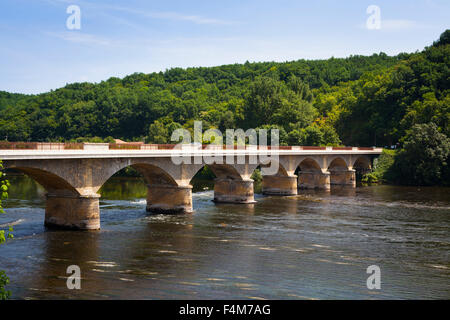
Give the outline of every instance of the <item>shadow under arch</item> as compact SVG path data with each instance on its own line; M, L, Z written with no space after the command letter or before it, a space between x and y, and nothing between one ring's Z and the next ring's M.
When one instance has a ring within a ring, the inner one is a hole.
M174 178L167 172L163 169L153 164L146 163L142 162L136 162L138 163L133 163L119 168L109 175L102 183L99 187L99 189L110 179L115 176L120 172L124 172L124 168L125 169L129 167L133 168L136 172L140 174L144 180L148 185L167 185L176 186L178 185Z
M36 168L28 167L17 167L13 166L8 168L25 174L31 178L39 184L50 194L61 196L78 196L80 195L79 191L63 178L51 172L44 170Z
M192 187L192 190L194 193L203 191L212 190L214 187L214 181L217 177L216 175L210 167L209 165L204 165L198 170L190 180L189 183Z
M288 175L287 171L283 165L280 161L272 160L271 160L266 163L262 163L257 166L254 171L258 168L261 170L261 174L264 176L288 176ZM270 168L274 163L277 167L274 169L278 171L274 174L265 174L264 169L265 168Z
M303 159L298 165L296 169L296 173L297 175L299 171L312 172L320 172L322 171L320 166L318 162L315 159L311 158L308 157L308 158Z
M226 164L209 164L211 165L206 165L209 167L216 177L216 179L220 179L239 180L243 180L241 174L232 165Z
M365 156L360 156L354 161L353 165L353 169L355 169L356 173L356 177L357 181L360 181L363 175L371 172L372 171L372 167L371 160L369 157Z
M347 171L348 169L348 165L344 159L340 157L336 157L329 163L328 167L328 171L332 172L335 171Z

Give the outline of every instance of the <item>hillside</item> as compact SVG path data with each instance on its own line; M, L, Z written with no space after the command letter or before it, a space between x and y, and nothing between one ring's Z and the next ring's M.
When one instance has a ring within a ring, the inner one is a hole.
M450 49L447 30L438 41L420 53L399 55L392 58L382 53L369 56L353 56L346 58L322 60L303 60L281 63L270 62L237 64L205 68L171 69L164 72L147 74L136 73L122 79L112 78L97 84L87 83L74 83L53 91L37 95L22 95L0 92L0 138L12 141L26 140L41 141L71 140L93 137L111 137L129 140L147 139L148 142L167 143L172 130L179 127L191 128L194 120L203 120L205 128L245 128L278 127L281 131L281 141L285 144L301 144L322 145L326 144L365 145L391 145L399 142L408 128L417 123L435 122L441 130L448 135L449 101L449 65Z
M267 90L280 90L278 97L271 97L273 104L278 99L288 99L290 107L296 109L295 103L299 103L297 94L288 87L289 80L294 76L313 89L336 85L340 83L359 79L366 72L380 72L398 63L402 57L389 57L384 54L377 54L369 57L355 56L344 59L335 59L311 61L302 60L283 63L249 63L207 68L170 69L164 72L148 74L136 73L122 79L112 78L98 84L84 83L74 83L54 91L37 95L21 96L16 99L0 100L0 138L7 136L9 141L28 140L39 141L69 139L97 136L103 138L110 136L123 139L141 139L148 135L149 125L157 121L169 129L181 126L190 127L193 119L205 121L204 127L233 128L239 127L248 128L252 123L245 118L251 116L252 110L246 108L250 93L260 81L268 86ZM320 115L315 111L313 116L302 121L301 128L309 124ZM166 142L167 134L157 137L157 142ZM277 106L268 104L265 108L274 110ZM277 124L276 119L262 124Z

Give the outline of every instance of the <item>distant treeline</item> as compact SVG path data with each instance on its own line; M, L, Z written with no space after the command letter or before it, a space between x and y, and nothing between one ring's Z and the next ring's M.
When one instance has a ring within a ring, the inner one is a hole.
M163 72L147 74L136 73L122 79L112 78L97 84L87 83L74 83L53 91L37 95L25 95L0 92L0 140L19 141L100 141L115 138L132 141L145 141L149 143L170 143L171 132L178 128L193 129L194 120L203 120L203 129L217 128L224 132L226 128L279 128L281 144L304 145L402 146L413 134L422 125L432 126L441 139L449 137L450 100L449 89L450 30L446 30L432 45L421 52L400 54L392 57L382 53L369 56L354 56L324 60L303 60L281 63L270 62L238 64L204 68L172 69ZM429 134L434 130L427 128Z

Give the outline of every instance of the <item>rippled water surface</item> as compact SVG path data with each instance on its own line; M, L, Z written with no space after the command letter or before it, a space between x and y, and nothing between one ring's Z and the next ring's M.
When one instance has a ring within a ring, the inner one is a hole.
M331 193L315 192L302 192L299 196L283 197L268 197L256 195L257 204L251 205L218 205L211 202L214 193L199 183L193 196L195 213L191 215L151 215L145 212L146 186L141 180L132 178L113 178L103 187L101 202L101 230L86 232L64 231L49 231L44 228L45 191L27 177L11 177L10 199L4 202L8 214L0 216L0 226L13 222L15 238L0 247L0 267L6 271L11 281L9 288L16 299L64 299L68 298L97 299L262 299L373 299L450 298L450 188L418 188L383 186L360 187L356 189L334 188ZM66 286L66 267L75 264L81 266L82 290L68 290ZM366 268L372 264L381 267L381 290L368 290L366 286Z

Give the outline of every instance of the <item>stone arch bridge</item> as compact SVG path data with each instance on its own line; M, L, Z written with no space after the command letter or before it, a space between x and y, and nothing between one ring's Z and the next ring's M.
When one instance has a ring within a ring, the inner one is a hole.
M331 185L339 185L356 186L355 174L357 170L371 170L373 159L382 153L380 148L367 148L345 147L341 148L323 147L281 147L275 150L246 149L242 150L194 150L184 149L179 151L169 150L114 150L98 148L92 148L88 150L0 150L0 155L4 168L11 168L23 172L35 180L46 189L45 226L78 229L100 229L99 189L114 174L124 168L130 166L140 172L148 184L147 210L152 212L169 213L192 213L192 193L191 178L207 164L216 176L214 187L214 202L249 203L254 202L252 173L259 166L265 166L276 161L279 170L273 175L263 175L262 187L264 194L275 195L296 195L299 188L329 190ZM178 152L186 159L193 159L187 163L176 164L173 160L174 152ZM212 153L221 161L207 162L200 156ZM252 157L263 155L269 156L267 161L250 161Z

